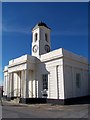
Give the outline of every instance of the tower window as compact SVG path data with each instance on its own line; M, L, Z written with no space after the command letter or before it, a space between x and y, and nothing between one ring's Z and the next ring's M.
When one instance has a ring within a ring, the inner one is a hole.
M46 33L45 35L45 39L48 43L48 38Z
M48 90L48 74L44 74L42 75L43 85L43 90L46 89Z
M35 42L36 42L38 38L38 34L36 32L35 34Z
M77 88L80 88L80 80L81 78L79 73L77 73L76 76L76 84Z
M47 53L50 52L50 48L49 45L45 45L45 50Z

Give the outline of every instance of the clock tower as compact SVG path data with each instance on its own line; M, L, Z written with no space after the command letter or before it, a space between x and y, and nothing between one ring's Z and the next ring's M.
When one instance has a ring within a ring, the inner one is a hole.
M40 58L40 55L50 52L51 48L50 41L50 33L51 29L44 23L42 22L40 22L33 28L32 33L32 56L37 56L35 57Z

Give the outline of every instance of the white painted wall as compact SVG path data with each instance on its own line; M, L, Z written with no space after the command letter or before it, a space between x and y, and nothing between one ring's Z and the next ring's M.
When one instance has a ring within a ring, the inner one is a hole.
M42 74L48 74L48 98L53 99L59 99L57 98L62 99L64 99L64 88L63 73L63 61L62 57L61 59L57 57L57 59L55 60L50 59L52 60L50 61L48 61L44 62L46 61L37 64L37 73L38 87L38 97L42 97L41 90L42 92ZM58 80L58 85L59 89L58 91L57 88L57 78ZM57 65L58 67L58 72L56 69ZM59 91L58 95L59 94L58 96L57 93Z
M77 61L77 62L73 60L64 58L64 74L65 88L65 99L68 98L77 97L84 96L88 95L88 67L87 63L85 64ZM81 77L81 81L80 88L77 88L76 85L76 74L79 73Z

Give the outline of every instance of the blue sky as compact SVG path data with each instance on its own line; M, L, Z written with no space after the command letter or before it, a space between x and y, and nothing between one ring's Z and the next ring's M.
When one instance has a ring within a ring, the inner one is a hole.
M32 28L40 21L42 20L44 22L52 29L51 32L51 42L52 50L58 49L58 48L62 47L68 50L85 57L88 57L88 3L78 3L80 2L74 3L60 3L34 3L26 2L18 3L20 2L16 3L3 3L2 8L2 24L3 28L2 35L2 56L3 64L2 62L3 67L8 64L8 61L12 59L20 56L26 54L31 54L31 41L32 37L31 32Z
M0 1L0 82L1 84L2 76L2 3Z

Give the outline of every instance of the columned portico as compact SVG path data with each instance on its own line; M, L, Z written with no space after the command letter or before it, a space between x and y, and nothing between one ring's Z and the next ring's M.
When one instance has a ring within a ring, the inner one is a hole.
M36 97L36 90L34 86L35 84L35 80L33 79L34 77L34 71L32 70L24 70L22 71L21 72L21 98L31 98Z
M25 98L36 98L36 93L37 91L35 86L36 86L35 74L33 70L23 70L21 71L16 71L9 73L8 83L9 87L7 95L8 98L18 98L16 97Z

